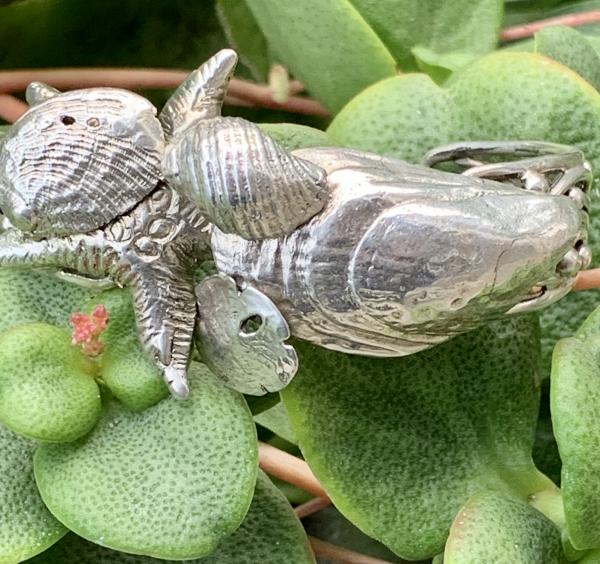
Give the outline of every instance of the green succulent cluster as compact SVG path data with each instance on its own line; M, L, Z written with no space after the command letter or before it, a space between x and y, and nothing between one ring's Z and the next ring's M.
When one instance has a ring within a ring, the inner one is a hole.
M597 291L569 296L541 314L497 322L418 354L398 359L367 359L328 351L297 341L301 370L284 392L253 400L228 389L198 361L191 363L191 400L182 403L169 397L155 367L140 347L128 291L93 292L61 281L50 272L0 271L0 564L129 564L186 561L208 564L307 564L315 561L305 532L391 562L426 559L437 564L600 562L600 312ZM83 4L77 0L31 0L0 7L0 66L109 64L195 66L228 42L240 51L244 74L265 81L273 64L282 63L331 113L331 119L301 118L319 130L294 123L261 125L288 148L331 145L346 146L416 162L432 147L457 140L506 139L543 140L580 146L600 175L600 28L547 28L523 43L498 47L500 27L600 7L597 0L209 0L144 1L94 0ZM307 500L306 493L280 482L273 483L258 470L257 436L305 458L335 505L299 523L289 504ZM101 356L91 359L71 342L70 314L92 310L102 303L110 314ZM600 219L597 202L591 214L591 246L600 257ZM239 111L261 121L280 121L282 113ZM165 96L151 93L158 104Z

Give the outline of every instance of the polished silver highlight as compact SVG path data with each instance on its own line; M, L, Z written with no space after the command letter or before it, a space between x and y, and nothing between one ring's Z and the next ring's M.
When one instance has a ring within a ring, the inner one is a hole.
M263 294L251 287L239 288L233 278L216 274L205 279L196 287L196 298L201 307L198 318L197 331L198 347L204 360L214 373L221 377L229 387L246 394L257 395L278 391L287 385L297 371L298 361L294 348L284 342L290 337L288 325L276 306Z
M159 117L150 102L128 91L100 88L61 93L43 84L31 84L26 96L32 107L5 135L0 131L0 206L5 215L0 228L0 266L51 269L64 279L100 289L112 284L131 287L141 341L151 353L173 393L184 398L188 391L186 372L196 325L204 361L233 388L255 395L279 389L292 379L297 367L296 353L285 341L291 335L331 349L372 356L400 356L420 351L493 319L546 306L570 291L578 271L591 263L591 252L586 243L591 176L589 165L576 148L535 142L485 142L456 144L431 151L422 166L345 148L315 148L288 152L251 122L221 116L221 104L238 57L225 49L195 71L174 94ZM194 288L194 273L200 261L213 257L220 273ZM453 166L460 174L430 168L441 163Z
M535 163L529 163L513 183L454 174L354 150L338 148L304 149L293 153L326 169L331 198L323 212L285 238L251 242L213 228L211 244L219 271L237 275L269 296L286 317L293 335L325 347L349 353L378 356L394 356L414 353L508 313L530 311L549 304L568 292L582 263L573 258L585 244L587 215L579 202L564 195L576 187L587 194L590 176L580 151L561 148L552 171L538 170L551 186L544 192L523 189L527 174L536 171ZM517 144L505 153L504 158L523 159ZM555 145L533 144L538 152L559 152ZM514 163L497 164L493 177L501 177L501 167L520 168ZM467 151L463 158L475 159L478 154L476 144L473 155ZM468 166L483 166L471 159ZM443 150L438 160L448 160Z
M165 159L165 175L169 184L192 200L209 220L224 232L237 234L248 240L271 238L288 234L322 210L328 197L327 185L323 168L289 153L257 126L243 119L219 116L229 78L234 69L237 58L232 50L224 50L211 59L191 75L175 93L161 114L161 120L170 137Z

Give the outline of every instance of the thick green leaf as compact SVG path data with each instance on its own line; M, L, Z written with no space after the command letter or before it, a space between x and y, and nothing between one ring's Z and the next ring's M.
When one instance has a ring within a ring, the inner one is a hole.
M303 454L341 512L367 534L381 541L402 557L413 559L430 557L442 551L449 527L459 508L473 493L493 488L515 492L522 497L551 486L551 482L536 471L530 459L538 406L539 389L537 380L538 334L535 319L524 317L485 327L424 352L397 359L377 359L358 357L323 350L304 343L296 343L300 356L300 371L282 395Z
M536 139L576 145L586 153L598 176L600 168L600 95L578 75L562 65L536 54L498 52L483 58L452 76L449 88L439 88L425 75L405 75L380 82L353 99L336 117L327 131L337 143L417 162L429 150L439 144L466 139ZM586 292L568 297L542 312L542 331L547 371L552 347L560 337L571 335L598 300L598 292ZM596 257L600 257L600 214L592 213L590 242ZM592 210L600 209L597 202Z
M100 416L101 408L100 391L94 379L96 366L71 344L71 337L65 329L42 323L34 323L16 327L0 334L0 420L12 430L32 439L63 442L77 439L90 431Z
M420 0L350 0L383 41L404 71L416 70L417 66L412 54L413 47L424 47L440 55L446 55L452 52L460 52L481 55L493 50L497 43L503 14L503 2L499 0L430 0L424 2Z
M303 0L299 2L295 0L246 0L248 5L274 53L295 77L303 81L309 91L335 113L356 94L371 84L396 72L394 59L379 38L348 0Z
M307 538L301 525L285 499L261 471L257 480L255 494L248 512L241 526L228 537L224 539L209 557L188 561L188 564L309 564L314 562ZM171 560L158 560L153 558L117 552L91 543L71 534L44 553L29 561L32 564L161 564L176 564Z
M289 151L301 148L313 147L332 146L336 144L325 132L315 128L292 123L263 123L259 125L262 130L284 146Z
M103 381L117 398L129 408L133 410L142 410L155 404L169 394L167 388L156 365L142 348L139 338L130 290L115 289L103 293L88 303L84 309L90 313L97 304L103 304L109 315L108 328L101 334L101 340L106 346L101 358L99 370Z
M0 564L14 564L42 552L62 537L68 531L50 513L40 498L33 475L32 461L35 444L17 435L0 424Z
M35 454L34 465L37 483L46 505L70 529L87 539L114 549L166 559L191 559L207 555L242 522L251 500L257 471L256 433L252 417L241 395L226 388L202 365L196 364L190 368L192 391L190 399L184 402L169 398L140 413L130 412L114 401L109 404L103 418L86 438L71 444L42 445Z
M600 547L600 499L597 494L600 483L600 420L598 416L598 407L600 400L600 331L591 336L587 327L581 337L563 339L557 344L553 355L551 389L551 406L554 431L563 465L561 479L567 528L573 545L579 549ZM597 309L590 319L590 325L597 324L599 313Z
M589 553L584 557L578 561L578 564L600 564L600 550L594 550Z
M426 47L418 46L412 49L412 53L415 58L417 67L423 72L429 75L436 83L441 84L453 73L462 68L474 60L477 56L469 53L459 52L452 52L440 54Z
M462 507L452 525L444 554L444 564L479 564L484 563L505 564L559 564L563 562L560 533L556 526L540 512L519 499L502 493L490 492L475 495Z
M280 402L269 409L254 416L255 421L260 425L271 431L280 437L293 444L297 444L297 439L293 429L291 426L284 404Z
M242 0L217 0L215 7L218 18L230 44L238 52L241 61L251 72L255 80L266 82L273 61L265 38L257 24L255 19L246 2Z
M535 36L535 51L563 64L576 72L598 90L600 86L600 57L594 48L584 35L572 28L564 26L555 26L541 29Z

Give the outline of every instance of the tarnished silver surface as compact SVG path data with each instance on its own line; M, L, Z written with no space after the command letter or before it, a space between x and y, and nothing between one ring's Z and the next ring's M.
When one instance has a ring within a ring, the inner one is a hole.
M175 93L161 113L160 118L168 135L168 143L165 161L165 175L169 184L191 199L211 222L225 232L237 234L248 240L276 237L287 234L322 210L328 195L324 170L316 164L292 155L252 123L238 118L220 117L220 111L228 82L238 60L234 51L224 50L217 54L190 76Z
M284 342L289 333L328 348L373 356L405 355L422 350L497 317L543 307L569 292L578 270L589 265L591 254L586 242L590 170L578 149L535 142L457 144L436 149L426 157L429 165L450 161L465 173L455 174L349 149L319 148L288 152L254 125L241 119L220 117L223 96L237 59L234 52L225 49L195 71L175 93L158 118L152 104L131 92L101 88L62 93L42 84L31 84L26 97L33 107L0 140L0 206L5 214L0 239L0 266L49 268L76 283L102 288L111 283L132 287L140 338L155 359L174 394L187 395L186 371L196 321L205 362L234 387L251 394L279 389L293 377L297 360L293 349ZM211 251L221 275L206 280L193 292L193 270Z
M372 356L395 356L417 352L507 313L534 310L569 292L582 261L567 270L562 267L585 244L586 214L579 201L568 197L534 192L507 183L448 173L350 149L320 148L296 151L297 155L326 169L331 197L323 212L285 238L251 242L213 228L211 243L218 270L235 274L270 297L281 310L295 336L335 350ZM589 174L588 169L584 179L573 178L571 188L577 185L586 191ZM584 157L577 151L580 165ZM567 155L567 171L571 170Z
M132 210L100 229L84 234L36 240L29 233L11 229L0 235L0 267L50 267L64 271L82 274L105 283L107 277L117 285L132 287L134 306L142 342L163 372L165 380L174 394L183 397L187 395L187 370L196 316L196 303L193 284L193 273L197 258L207 253L206 222L193 205L170 188L163 186L157 188Z
M234 279L228 276L216 275L204 279L196 288L196 297L202 308L199 314L197 328L197 340L202 357L213 372L222 378L229 387L246 394L257 395L278 391L287 385L297 371L298 360L294 348L284 343L290 336L288 325L276 306L263 294L251 287L238 288Z

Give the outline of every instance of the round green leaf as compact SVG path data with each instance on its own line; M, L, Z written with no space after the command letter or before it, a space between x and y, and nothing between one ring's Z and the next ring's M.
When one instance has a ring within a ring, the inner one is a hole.
M576 72L598 90L600 86L600 57L592 45L583 34L570 27L564 26L552 26L543 29L535 34L535 51L559 62L570 68Z
M244 521L236 531L222 541L212 554L204 558L186 561L190 564L314 564L314 559L305 533L289 504L263 473L259 472L254 497ZM74 535L70 535L46 552L31 560L30 564L65 564L69 562L80 564L176 564L173 560L158 560L153 558L117 552L88 542Z
M395 61L385 46L349 0L303 0L299 2L295 0L247 0L248 5L274 53L298 79L302 80L310 92L334 112L338 111L349 99L374 82L395 74Z
M140 411L152 406L169 394L167 388L156 365L142 348L139 338L130 290L115 289L103 293L86 306L86 311L91 312L97 304L105 305L109 318L108 326L99 339L105 344L105 349L100 359L100 373L103 381L115 396L130 409Z
M444 554L443 564L479 564L484 563L505 564L561 564L564 560L562 554L560 532L554 524L541 513L518 498L501 493L490 492L475 495L462 507L452 525Z
M263 123L258 125L266 133L272 137L286 149L291 151L299 148L333 146L335 144L325 132L318 129L302 125L291 123Z
M600 400L600 332L593 337L563 339L556 346L553 357L551 385L551 406L554 431L562 461L561 486L563 493L565 515L570 539L576 549L588 549L600 546L600 499L597 494L600 483L600 420L598 416L598 407Z
M73 441L91 430L100 415L101 409L100 391L93 377L95 367L71 342L69 333L64 329L40 323L17 326L0 334L0 420L12 430L30 438L46 441Z
M58 540L66 533L67 529L52 516L40 498L35 482L32 464L32 459L35 446L32 442L19 436L0 424L0 564L14 564L42 552Z
M43 322L62 327L68 328L70 315L81 309L84 303L99 293L61 280L52 273L29 270L2 268L0 272L0 332L18 325L35 322Z
M539 397L537 377L538 333L535 319L521 317L486 327L420 353L397 359L377 359L351 356L324 350L299 342L300 371L282 395L303 454L339 510L368 535L381 541L402 557L412 559L430 558L443 550L448 529L459 508L473 493L491 488L512 491L523 497L552 485L532 466L531 455Z
M37 483L43 499L54 515L73 531L91 541L117 550L167 559L192 559L208 554L242 522L251 500L257 472L257 449L254 423L242 396L226 388L201 364L190 366L192 385L191 399L184 401L168 398L141 413L130 412L117 402L111 402L99 423L86 438L71 444L43 445L35 454L34 465Z

